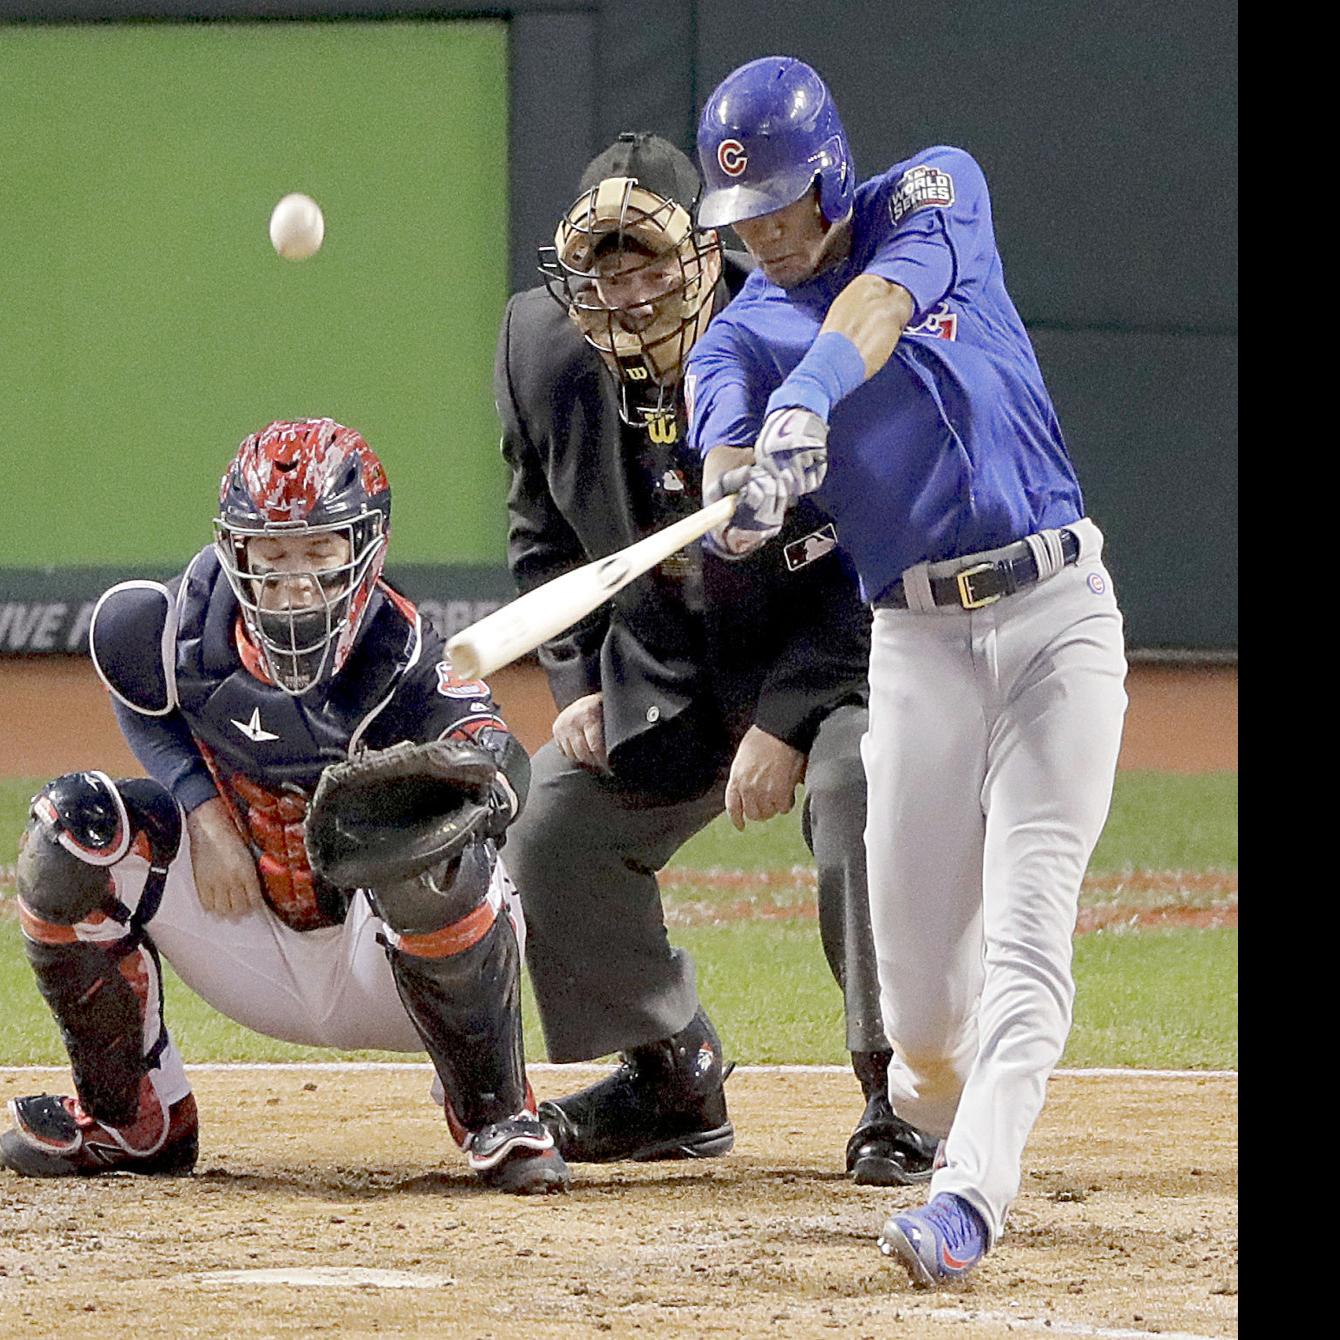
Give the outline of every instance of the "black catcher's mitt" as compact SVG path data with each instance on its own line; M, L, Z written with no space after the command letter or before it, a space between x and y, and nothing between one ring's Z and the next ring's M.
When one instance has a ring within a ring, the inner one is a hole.
M486 829L491 815L490 798L497 767L492 755L479 746L464 742L440 740L421 744L405 742L383 750L368 751L350 761L328 766L323 772L306 816L305 842L313 870L330 883L340 888L374 888L417 876L453 858Z

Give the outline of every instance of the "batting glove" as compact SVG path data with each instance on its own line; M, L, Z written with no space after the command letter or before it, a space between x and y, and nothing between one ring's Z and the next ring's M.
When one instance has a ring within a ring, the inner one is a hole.
M827 450L828 424L811 410L794 406L774 410L766 417L754 448L755 460L774 473L788 477L788 486L793 496L813 492L822 484L827 468Z
M740 497L730 521L704 535L704 546L709 552L726 559L742 558L755 551L780 532L787 508L796 496L782 476L758 464L746 464L725 472L704 488L704 503L708 504L727 494L736 493Z

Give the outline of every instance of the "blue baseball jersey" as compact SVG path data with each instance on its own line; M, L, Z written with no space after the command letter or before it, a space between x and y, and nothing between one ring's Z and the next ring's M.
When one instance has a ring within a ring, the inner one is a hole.
M908 567L1001 546L1043 528L1066 525L1084 515L1081 492L1027 333L1006 291L984 175L971 155L942 145L923 151L857 187L853 207L851 253L844 262L787 291L755 272L690 353L686 374L690 443L703 455L718 445L752 446L760 430L769 396L809 350L836 295L862 272L878 275L909 290L915 313L886 366L834 407L830 420L828 473L814 499L834 517L840 542L855 562L865 600L876 600Z

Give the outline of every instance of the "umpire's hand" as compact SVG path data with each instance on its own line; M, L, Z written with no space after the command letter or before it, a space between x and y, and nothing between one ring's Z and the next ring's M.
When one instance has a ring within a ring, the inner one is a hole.
M570 761L586 769L597 772L607 772L609 767L604 735L603 696L598 692L578 699L571 703L558 714L552 728L553 737L560 752Z
M756 726L751 726L742 741L733 760L726 790L726 811L737 830L744 830L746 820L761 821L790 811L794 805L796 788L804 778L807 760L806 755Z
M254 858L223 800L215 797L187 815L187 827L190 841L192 870L199 900L205 911L226 917L238 917L262 905L263 897Z

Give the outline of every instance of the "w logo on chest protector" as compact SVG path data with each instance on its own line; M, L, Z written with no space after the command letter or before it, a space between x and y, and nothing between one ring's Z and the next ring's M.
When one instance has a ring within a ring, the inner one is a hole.
M650 441L660 445L670 445L678 440L678 426L674 413L661 413L647 414L645 425Z

